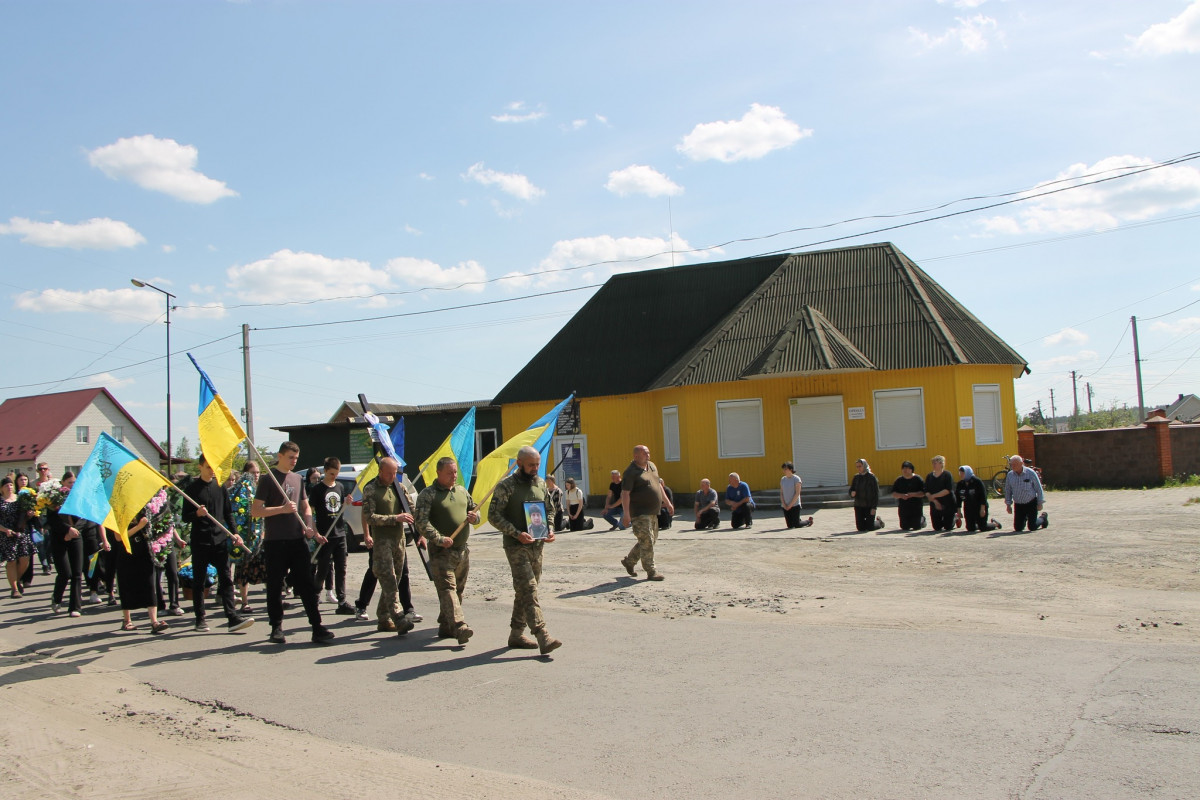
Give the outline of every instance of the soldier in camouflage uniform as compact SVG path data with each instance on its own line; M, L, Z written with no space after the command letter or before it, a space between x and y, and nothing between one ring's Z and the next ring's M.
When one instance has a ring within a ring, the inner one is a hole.
M537 646L545 656L563 643L547 634L537 595L537 588L541 574L543 544L555 541L555 534L550 530L545 540L535 541L527 531L524 502L547 502L545 483L537 473L541 455L534 447L525 446L518 451L516 472L496 485L488 513L488 520L503 536L503 546L512 571L515 594L508 647L529 649ZM536 643L523 634L527 625L537 639Z
M456 638L459 644L465 644L474 633L465 622L462 607L462 598L469 570L469 550L467 546L471 524L478 524L480 517L476 505L465 488L458 484L458 466L452 457L442 457L436 464L437 475L433 484L420 492L414 510L417 529L429 542L429 563L440 604L438 638Z
M399 579L406 567L406 556L404 524L414 522L413 517L404 511L395 483L399 464L389 456L379 461L379 475L364 487L362 517L370 528L365 543L372 551L372 570L378 580L381 594L377 608L378 630L382 632L395 632L401 637L414 627L415 623L411 615L403 613L399 593Z

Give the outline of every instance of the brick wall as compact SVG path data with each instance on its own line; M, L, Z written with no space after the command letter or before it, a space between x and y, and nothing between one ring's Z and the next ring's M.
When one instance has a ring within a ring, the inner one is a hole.
M1168 431L1162 423L1151 422L1139 427L1082 431L1055 434L1039 433L1034 435L1033 460L1042 471L1045 482L1054 487L1132 488L1160 485L1167 474L1200 474L1200 426L1171 426Z
M1173 455L1173 466L1175 474L1181 474L1200 475L1200 425L1193 426L1171 426L1171 447Z

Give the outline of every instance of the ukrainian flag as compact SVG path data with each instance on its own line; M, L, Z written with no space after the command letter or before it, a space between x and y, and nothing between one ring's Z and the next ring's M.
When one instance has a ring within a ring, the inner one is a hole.
M223 485L232 469L233 460L242 441L246 438L246 434L217 392L210 379L189 352L187 354L200 375L199 409L198 430L201 450L215 474L218 485Z
M436 477L437 463L443 457L453 457L459 466L458 483L464 487L469 487L473 473L475 446L475 424L476 408L472 407L433 454L421 465L419 471L427 486L432 486Z
M100 524L116 533L129 552L127 528L134 518L161 489L170 487L168 481L156 470L106 433L101 432L92 452L78 474L77 479L59 513L81 517Z
M564 407L573 400L573 393L525 430L512 437L481 460L477 467L476 481L471 493L472 499L482 506L485 498L493 491L495 487L511 470L519 450L526 445L531 446L538 450L542 457L539 466L539 474L543 479L546 475L547 463L547 452L553 436L558 417ZM481 524L486 521L486 513L481 518Z

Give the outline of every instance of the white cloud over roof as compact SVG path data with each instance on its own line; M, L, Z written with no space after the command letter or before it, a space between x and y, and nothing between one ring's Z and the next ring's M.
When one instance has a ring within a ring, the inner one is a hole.
M163 193L183 201L198 204L209 204L225 197L237 196L237 192L229 188L224 182L208 177L195 169L198 161L198 149L191 145L182 145L172 139L162 139L149 134L119 139L115 143L103 146L89 152L89 163L114 180L126 180L146 189Z
M12 217L7 224L0 223L0 234L19 235L22 242L42 247L57 248L111 250L134 247L146 242L145 238L125 222L104 218L95 218L76 224L64 223L60 221L40 222L20 217Z
M703 123L698 124L685 136L677 147L678 151L696 161L716 160L728 163L748 159L758 159L775 150L787 147L813 133L812 129L801 129L799 125L789 119L779 107L754 103L741 119Z

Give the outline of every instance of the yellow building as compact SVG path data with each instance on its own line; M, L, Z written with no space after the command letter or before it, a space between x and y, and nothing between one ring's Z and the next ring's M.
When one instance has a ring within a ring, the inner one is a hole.
M806 488L847 486L856 458L866 458L883 481L890 481L904 460L913 461L922 475L934 454L944 454L951 468L969 463L983 474L1017 449L1013 380L1027 371L1026 362L893 245L883 244L672 268L614 276L492 401L501 406L504 431L526 428L552 404L574 391L579 402L571 419L562 416L550 459L560 474L575 475L588 495L606 491L609 470L627 466L634 444L647 444L663 477L677 492L692 492L706 476L719 488L735 470L754 490L777 488L782 461L792 461Z

